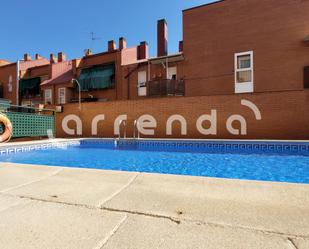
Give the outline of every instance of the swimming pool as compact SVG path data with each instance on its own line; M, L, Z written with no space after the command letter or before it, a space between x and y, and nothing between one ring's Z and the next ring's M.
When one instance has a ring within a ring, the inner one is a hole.
M133 140L121 141L115 145L115 140L84 140L66 147L50 146L43 148L38 147L33 149L11 148L11 154L7 149L7 153L1 153L0 162L10 162L28 164L58 166L115 170L186 175L239 179L301 183L309 184L309 143L252 142L214 141L168 141L148 140L139 141Z

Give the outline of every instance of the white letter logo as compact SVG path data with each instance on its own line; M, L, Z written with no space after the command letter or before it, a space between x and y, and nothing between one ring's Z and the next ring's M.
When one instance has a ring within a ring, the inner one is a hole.
M76 115L72 115L67 115L62 121L62 127L65 133L69 135L75 135L75 130L68 127L68 123L71 121L74 121L76 124L76 134L78 135L82 135L82 122L80 118Z
M235 135L239 135L241 132L241 135L246 135L247 133L247 126L246 121L244 117L240 115L231 115L228 119L226 125L227 129L231 134ZM241 125L240 132L239 129L234 129L232 125L234 121L239 121Z
M231 115L228 119L226 123L226 127L229 132L233 135L247 135L247 123L244 117L240 115ZM245 106L251 109L253 112L255 116L256 120L262 120L261 113L257 106L252 102L248 100L243 99L242 101L241 99L241 105ZM240 130L233 127L233 125L232 125L234 121L239 121L240 123Z
M172 125L174 121L179 121L181 126L181 135L187 135L187 123L184 117L180 115L171 115L167 121L166 128L166 134L168 135L172 135Z
M197 130L202 134L205 135L216 135L217 133L217 111L215 110L211 110L211 115L206 114L199 117L196 123ZM203 123L204 121L208 121L210 122L210 126L209 128L205 128L203 127Z
M92 135L96 135L98 134L97 129L98 131L98 125L99 121L103 121L105 120L105 116L106 115L103 114L95 116L93 120L92 121Z
M139 118L137 122L138 123L137 127L140 133L144 135L154 135L155 133L154 128L158 127L157 126L157 123L154 117L150 115L144 115L140 117Z

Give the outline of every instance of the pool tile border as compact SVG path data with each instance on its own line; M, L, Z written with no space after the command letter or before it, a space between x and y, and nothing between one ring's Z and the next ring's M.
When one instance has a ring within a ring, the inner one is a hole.
M11 154L27 152L39 150L45 150L57 148L65 148L69 146L78 146L80 145L80 141L62 141L60 142L48 142L35 144L27 145L21 145L13 146L15 145L10 145L6 148L1 148L0 151L0 155L7 155Z
M309 142L291 142L285 141L281 142L277 141L229 141L219 140L221 141L180 140L139 140L127 139L129 140L121 140L117 142L117 149L128 149L172 151L187 152L197 152L218 153L222 152L229 153L244 153L273 154L296 155L304 155L309 156ZM115 148L115 140L111 139L85 139L81 141L81 146L88 147Z
M172 140L142 139L138 140L130 139L123 140L107 139L79 139L81 140L67 141L48 142L25 145L10 145L6 148L0 148L0 155L5 155L15 153L19 153L28 152L36 150L46 150L56 148L64 148L70 146L79 146L91 148L98 148L132 150L161 151L178 152L223 153L269 154L300 155L309 156L309 142L267 141L233 141L227 140L213 141L209 140L205 141L199 140Z

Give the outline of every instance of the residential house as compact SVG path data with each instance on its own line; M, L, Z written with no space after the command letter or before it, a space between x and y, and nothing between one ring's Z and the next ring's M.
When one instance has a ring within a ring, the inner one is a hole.
M24 59L13 63L7 62L0 64L0 84L2 88L3 95L1 97L8 99L15 105L19 104L28 103L34 101L34 102L40 98L40 82L47 77L47 69L49 61L37 54L33 61L28 54L24 54Z
M309 88L309 18L307 14L309 7L309 1L293 0L282 0L279 5L278 0L224 0L188 9L183 11L183 40L179 44L179 51L174 54L168 54L168 33L167 22L163 19L157 22L157 57L150 57L147 42L141 42L139 45L127 48L125 39L120 37L118 49L114 41L109 41L107 51L93 55L90 50L86 50L83 57L67 61L63 53L59 53L57 59L52 55L49 61L38 56L32 61L28 55L18 63L12 63L0 60L0 84L3 89L3 97L11 99L13 103L25 104L42 103L56 105L61 105L73 102L79 102L79 91L81 95L81 101L111 101L162 97L224 95L247 93L261 93L279 91L294 91Z

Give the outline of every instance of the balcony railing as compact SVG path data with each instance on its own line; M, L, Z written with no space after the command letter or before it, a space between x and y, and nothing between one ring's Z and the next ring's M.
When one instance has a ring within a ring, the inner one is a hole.
M185 85L184 80L183 80L163 79L165 80L158 80L150 81L146 83L147 91L147 96L152 97L159 96L157 97L164 96L184 96L185 94Z

